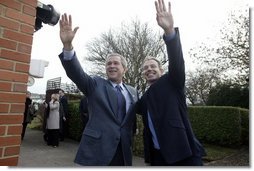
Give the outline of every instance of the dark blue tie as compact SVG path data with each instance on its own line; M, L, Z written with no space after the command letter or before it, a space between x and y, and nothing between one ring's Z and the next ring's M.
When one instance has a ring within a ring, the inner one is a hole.
M121 92L121 88L120 85L116 85L115 88L116 88L117 100L118 103L117 114L118 119L122 122L123 119L125 115L126 111L126 103L125 98Z

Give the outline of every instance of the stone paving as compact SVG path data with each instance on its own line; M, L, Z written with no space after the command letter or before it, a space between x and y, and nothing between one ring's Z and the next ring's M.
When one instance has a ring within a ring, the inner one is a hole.
M75 157L79 143L79 142L70 139L66 139L62 142L60 142L59 147L55 148L51 147L52 146L47 146L43 139L43 133L42 131L34 130L27 128L26 133L21 145L20 154L18 165L18 167L82 167L79 165L74 163L73 161ZM138 167L140 167L145 166L143 158L137 157L134 156L133 161L133 166Z

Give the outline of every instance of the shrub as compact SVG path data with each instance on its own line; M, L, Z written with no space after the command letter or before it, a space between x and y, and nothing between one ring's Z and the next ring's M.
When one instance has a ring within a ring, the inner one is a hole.
M69 106L68 104L69 110L69 126L68 130L69 132L69 136L70 138L75 140L80 141L82 135L83 129L82 122L80 117L79 108L79 104L76 100L76 102L69 102Z
M241 134L242 143L245 145L249 145L249 110L245 109L238 109L240 110L241 118L241 130L242 136Z
M187 108L189 109L189 115L193 130L198 139L204 142L218 145L231 146L238 146L242 144L242 118L243 118L239 108L231 107L203 106L193 107L195 106Z
M249 110L233 107L221 107L211 106L192 106L188 108L189 112L189 116L193 131L197 138L203 143L232 147L237 147L242 144L248 144L249 140ZM79 112L79 100L74 102L69 102L69 112L70 116L69 123L69 137L75 140L80 141L83 132L82 123ZM143 126L142 117L139 115L137 115L137 126L139 130L139 134L134 136L133 152L135 156L143 157L144 150L143 141Z

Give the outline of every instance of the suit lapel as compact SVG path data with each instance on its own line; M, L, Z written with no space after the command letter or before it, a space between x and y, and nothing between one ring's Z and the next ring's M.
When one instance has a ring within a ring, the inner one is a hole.
M136 98L135 92L132 91L132 89L130 89L127 85L123 84L123 86L127 89L128 95L130 99L130 105L123 120L122 124L125 122L128 117L128 115L131 113L129 112L133 105L135 100L136 100L137 96Z
M105 87L109 103L110 107L112 110L115 116L113 117L118 118L116 117L117 115L117 97L115 92L111 84L109 82L109 85L105 85Z

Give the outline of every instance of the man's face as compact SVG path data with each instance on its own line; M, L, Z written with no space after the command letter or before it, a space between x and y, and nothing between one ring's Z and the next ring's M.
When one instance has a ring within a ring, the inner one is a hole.
M31 93L29 92L27 92L26 95L27 98L30 98L31 97Z
M64 94L60 89L59 94L61 98Z
M108 77L109 80L116 83L120 83L122 80L124 74L126 70L123 66L121 62L121 58L118 56L113 56L109 57L106 61L106 73Z
M144 62L143 67L143 71L142 73L148 84L150 85L156 81L160 78L163 72L163 70L161 69L156 61L151 59L152 60L148 60Z

